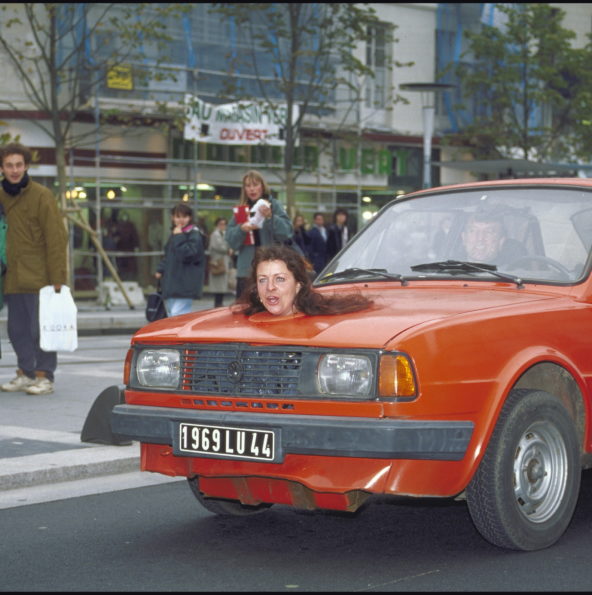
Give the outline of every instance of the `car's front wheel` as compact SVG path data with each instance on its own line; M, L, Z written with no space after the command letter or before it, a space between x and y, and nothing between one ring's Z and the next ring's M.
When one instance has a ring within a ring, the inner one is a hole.
M200 490L198 477L187 478L191 490L201 505L209 511L218 515L235 516L246 516L256 514L267 510L273 504L263 503L255 506L243 505L240 501L211 498L206 498Z
M475 526L485 539L497 546L517 550L536 550L550 546L564 533L572 517L578 498L581 477L580 452L574 423L563 405L545 391L512 390L503 408L482 461L466 491L468 507Z

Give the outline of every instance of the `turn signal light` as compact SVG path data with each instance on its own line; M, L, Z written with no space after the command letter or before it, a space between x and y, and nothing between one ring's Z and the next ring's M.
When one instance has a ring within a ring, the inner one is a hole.
M379 372L379 396L383 398L413 398L417 396L417 390L412 365L407 356L400 354L385 354L380 357Z
M130 348L127 353L124 364L123 383L128 387L130 380L131 366L134 350Z

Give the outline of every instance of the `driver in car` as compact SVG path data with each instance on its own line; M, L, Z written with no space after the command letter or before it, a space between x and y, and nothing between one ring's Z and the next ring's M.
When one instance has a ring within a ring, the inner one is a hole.
M463 260L496 264L507 264L527 254L523 245L518 241L507 237L504 225L500 216L489 213L477 213L470 217L461 235L464 252Z

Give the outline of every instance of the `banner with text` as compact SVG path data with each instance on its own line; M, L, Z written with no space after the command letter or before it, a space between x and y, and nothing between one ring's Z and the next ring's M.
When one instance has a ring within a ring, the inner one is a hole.
M184 134L185 139L208 143L243 145L262 144L276 146L285 146L284 128L286 120L286 104L279 104L272 107L266 104L244 101L218 105L207 103L192 95L185 95L185 102L187 113L187 121L185 125ZM293 123L298 119L298 105L294 105L293 112Z

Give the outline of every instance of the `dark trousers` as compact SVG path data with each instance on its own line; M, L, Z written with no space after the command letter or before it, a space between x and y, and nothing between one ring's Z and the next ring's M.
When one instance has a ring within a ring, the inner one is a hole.
M236 298L238 299L247 283L248 278L244 277L237 277L236 282Z
M7 325L8 337L16 354L18 367L27 376L34 378L37 372L42 372L50 381L54 381L54 373L57 367L57 352L46 352L40 349L39 343L40 339L39 324L39 294L8 294L3 297L8 308Z

